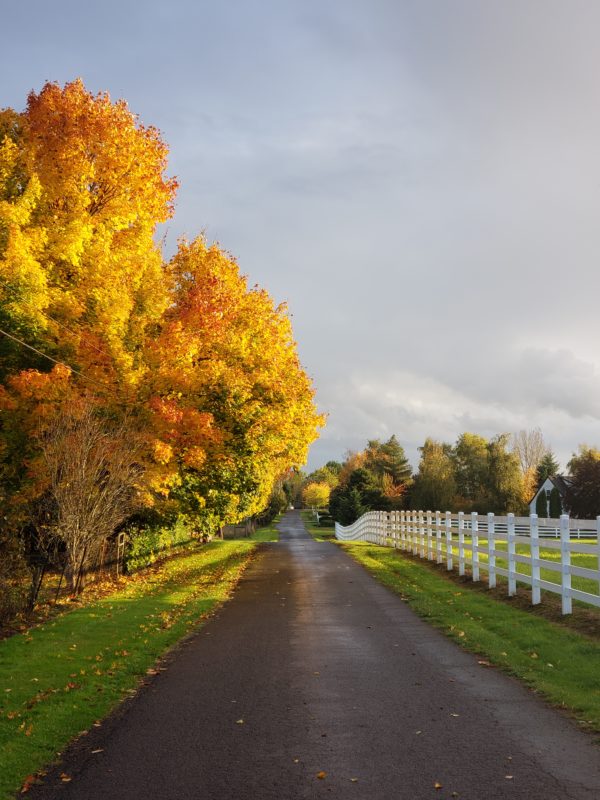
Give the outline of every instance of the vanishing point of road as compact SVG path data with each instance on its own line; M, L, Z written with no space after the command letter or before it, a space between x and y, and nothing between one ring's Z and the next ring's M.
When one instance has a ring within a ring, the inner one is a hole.
M45 786L32 789L33 798L75 800L302 800L310 798L349 800L410 800L458 798L462 800L598 800L600 796L600 749L566 717L545 705L510 677L486 667L417 617L401 599L380 585L335 544L312 541L297 512L289 512L280 523L281 541L264 546L243 577L231 601L171 655L162 671L118 712L75 744ZM66 784L57 777L63 770L73 778Z

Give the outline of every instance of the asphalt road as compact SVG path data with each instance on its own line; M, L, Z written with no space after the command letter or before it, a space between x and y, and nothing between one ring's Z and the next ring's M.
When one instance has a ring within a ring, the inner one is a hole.
M484 666L422 621L397 597L379 585L334 544L314 542L305 531L298 512L290 512L281 523L282 541L266 546L245 575L233 599L167 662L167 668L108 721L77 742L45 785L30 792L33 798L76 800L297 800L308 798L375 800L467 799L588 800L600 798L600 749L559 713L547 707L512 679ZM70 783L61 783L58 774L64 771L73 777Z

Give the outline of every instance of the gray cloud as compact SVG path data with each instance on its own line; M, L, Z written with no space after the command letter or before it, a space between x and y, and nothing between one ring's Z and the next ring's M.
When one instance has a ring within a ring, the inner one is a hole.
M580 441L600 441L600 388L596 299L600 290L600 148L600 106L597 101L599 7L584 0L483 1L338 0L325 4L312 0L250 0L221 4L181 0L169 4L112 0L95 7L60 0L51 6L37 2L34 9L16 4L5 11L0 41L4 104L22 107L27 92L48 78L63 81L80 74L90 87L126 97L144 121L161 127L172 148L171 166L182 182L176 217L167 227L170 250L179 235L204 231L236 255L248 276L290 304L302 359L317 383L319 405L330 412L329 425L312 452L311 465L363 445L366 438L397 433L414 459L425 435L452 440L465 428L486 434L541 425L564 462Z

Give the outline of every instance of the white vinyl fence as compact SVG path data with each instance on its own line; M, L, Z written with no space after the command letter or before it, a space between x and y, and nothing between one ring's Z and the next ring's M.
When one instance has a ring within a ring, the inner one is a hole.
M400 549L447 566L448 571L458 567L458 575L464 575L466 565L470 566L473 581L480 581L480 571L487 572L489 589L495 587L498 574L508 578L508 596L515 595L517 581L530 585L532 605L541 603L541 589L562 595L562 614L571 614L573 598L600 608L600 516L595 520L570 519L566 514L557 519L545 519L533 514L529 517L497 516L492 514L409 511L380 512L371 510L349 526L345 527L336 522L335 529L336 538L343 541L360 541ZM572 587L572 576L595 582L584 586L594 591L585 591ZM553 582L542 578L541 569L558 573L561 581ZM572 555L589 566L572 564ZM497 565L500 558L507 566ZM540 546L546 558L540 557ZM549 560L555 552L557 560Z

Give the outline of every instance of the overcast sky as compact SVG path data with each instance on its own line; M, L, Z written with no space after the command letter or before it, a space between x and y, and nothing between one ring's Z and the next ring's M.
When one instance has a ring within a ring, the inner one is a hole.
M79 0L30 0L26 3L3 3L0 43L1 105L23 109L27 93L49 80L64 82L80 75L89 89L125 98L144 123L159 126L171 148L170 171L181 181L176 214L167 229L171 251L179 235L203 232L236 256L244 273L290 305L302 362L316 383L318 406L329 414L328 425L311 451L310 467L395 433L416 466L417 448L428 435L453 442L464 429L486 435L540 426L563 464L579 443L600 444L600 47L600 4L592 0L235 0L219 3L200 0L108 0L90 5Z

